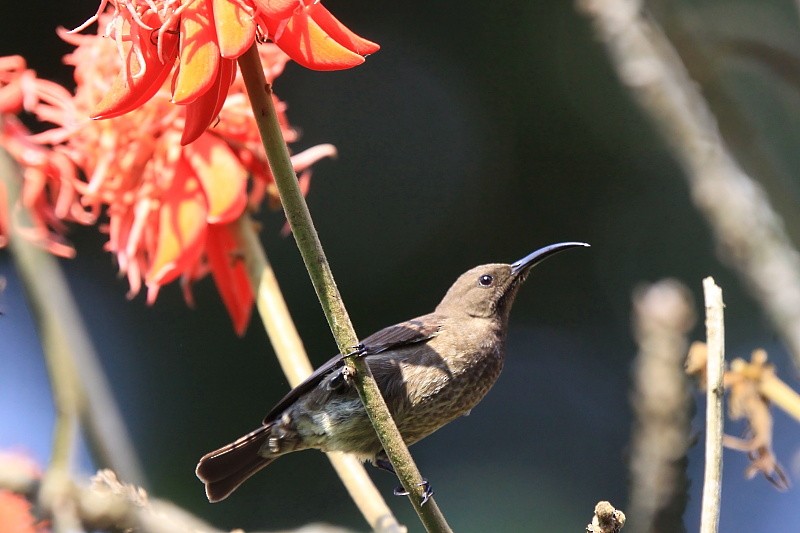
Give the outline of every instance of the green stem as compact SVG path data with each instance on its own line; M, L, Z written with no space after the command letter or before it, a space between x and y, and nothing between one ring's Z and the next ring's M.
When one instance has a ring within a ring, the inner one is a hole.
M233 225L239 246L242 251L249 278L261 319L280 364L291 385L296 386L312 373L313 369L287 307L276 278L249 215L245 214ZM331 452L328 457L351 497L374 531L385 533L399 533L407 531L398 522L367 474L362 464L354 456Z
M340 352L346 353L359 343L337 288L291 163L288 150L281 131L273 101L271 86L266 80L255 43L238 61L272 172L290 226ZM354 373L354 383L386 453L422 522L428 531L451 531L434 500L430 499L424 507L420 504L422 496L422 478L391 416L370 369L363 358L349 358L346 363Z

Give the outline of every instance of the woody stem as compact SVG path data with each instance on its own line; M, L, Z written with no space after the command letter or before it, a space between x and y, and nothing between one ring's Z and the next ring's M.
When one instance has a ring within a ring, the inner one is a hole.
M292 386L297 386L311 374L313 369L288 309L277 280L249 215L245 213L233 226L241 249L261 319L282 369ZM330 451L328 457L345 487L373 530L382 533L398 533L406 530L398 522L367 474L362 464L354 456Z
M266 81L257 48L255 43L238 61L276 186L298 247L340 352L347 353L359 342L337 287L291 163L287 146L282 134L273 100L271 85ZM400 434L368 366L363 358L347 358L347 365L353 373L356 388L385 451L422 522L428 531L451 531L433 498L423 508L421 504L423 493L422 478Z

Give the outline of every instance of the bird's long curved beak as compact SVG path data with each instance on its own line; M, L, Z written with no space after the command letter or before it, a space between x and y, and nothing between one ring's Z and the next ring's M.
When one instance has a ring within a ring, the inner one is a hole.
M546 259L566 249L576 247L589 247L589 243L579 242L564 242L550 245L537 250L512 264L511 269L512 274L516 275L529 269Z

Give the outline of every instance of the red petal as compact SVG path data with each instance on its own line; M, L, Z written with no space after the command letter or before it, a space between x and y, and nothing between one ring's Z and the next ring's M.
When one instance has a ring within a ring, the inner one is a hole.
M215 225L208 226L208 232L206 250L207 257L215 283L231 318L237 335L243 335L249 323L254 301L254 296L244 261L240 256L240 250L231 225Z
M31 511L32 507L31 503L24 497L5 489L0 489L0 522L3 526L3 531L18 533L37 533L37 531L42 531L36 524Z
M353 32L332 15L321 3L317 2L306 7L307 14L320 26L320 28L338 43L348 49L362 56L368 55L376 52L381 48L378 44L363 38Z
M248 173L225 142L212 135L203 135L184 149L185 157L192 169L191 171L199 180L206 198L208 209L206 220L210 223L224 223L232 221L239 217L245 208L247 197L247 179Z
M211 18L211 10L207 0L196 0L186 6L181 17L180 28L180 62L173 92L173 102L177 104L188 104L196 99L210 88L216 78L220 60L220 52L216 40L216 33Z
M162 286L173 280L186 270L191 269L201 256L205 239L207 226L206 219L207 213L206 200L199 182L192 173L191 167L181 158L171 189L164 195L163 202L159 211L159 223L156 250L145 279L148 286Z
M197 99L186 106L186 117L181 139L181 145L186 145L197 139L208 127L219 114L225 102L230 86L235 78L236 70L236 60L221 58L220 65L214 85Z
M215 29L221 56L224 58L235 59L245 52L250 45L255 41L255 34L256 26L252 14L243 9L238 2L230 0L211 0Z
M299 0L253 0L258 12L258 13L277 20L288 18L299 5Z
M177 34L165 32L162 37L163 64L159 59L157 42L153 42L154 32L137 26L138 38L145 64L145 71L138 79L131 76L140 72L142 67L133 48L129 51L126 62L126 66L114 81L110 90L95 108L91 118L96 119L112 118L133 110L148 101L161 87L172 69L177 52L179 39ZM146 24L158 22L157 15L143 18Z
M22 111L24 99L23 87L21 83L11 83L4 86L0 86L0 113L7 114L16 114Z
M312 70L339 70L353 67L365 62L363 57L340 44L325 32L308 14L305 9L301 9L291 17L282 32L278 32L281 21L270 19L265 17L261 19L267 28L270 36L279 47L290 57L299 64Z

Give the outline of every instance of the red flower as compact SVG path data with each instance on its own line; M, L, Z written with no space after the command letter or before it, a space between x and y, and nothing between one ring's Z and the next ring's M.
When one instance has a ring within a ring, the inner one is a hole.
M4 489L0 489L0 524L4 533L45 533L47 530L41 523L37 523L31 512L32 504L24 497Z
M0 530L4 533L44 533L48 530L43 522L38 522L32 513L32 505L24 496L7 489L0 489ZM40 469L36 463L26 455L18 452L0 451L0 466L5 474L9 475L13 485L20 485L13 490L20 490L22 486L27 485L34 480L40 479L42 474Z
M96 20L109 4L113 7L113 17L108 25L109 33L113 32L124 66L116 81L94 110L93 118L110 118L132 111L156 94L172 72L172 102L187 106L187 128L180 142L187 144L197 138L214 119L222 106L236 71L235 60L258 40L271 40L292 59L306 67L317 70L334 70L350 68L364 62L364 56L376 52L380 46L355 34L342 24L318 0L102 0L98 13L78 29L82 29Z
M180 277L188 303L192 303L190 284L210 271L237 330L241 334L249 322L253 299L243 262L237 259L237 244L229 225L249 206L258 207L266 195L275 197L271 176L243 84L234 71L217 73L225 79L227 98L208 116L220 118L213 128L206 129L191 112L191 106L173 106L169 89L161 87L127 113L101 122L88 119L94 101L109 91L120 65L114 42L97 35L76 35L61 31L62 37L77 47L64 61L75 67L76 91L74 97L61 87L39 79L16 60L16 86L0 84L0 111L23 108L57 127L32 136L20 126L0 139L25 169L25 186L33 191L22 197L26 206L42 206L40 218L46 228L58 228L64 218L88 224L104 213L108 218L108 250L116 255L120 270L127 275L133 297L146 284L149 303L154 301L161 287ZM302 184L307 187L311 163L336 153L331 145L319 145L293 157ZM267 79L271 82L281 73L288 57L272 43L259 48ZM297 135L282 115L284 140L294 142ZM178 141L188 132L197 140L184 146ZM1 121L7 127L18 123L12 115ZM50 233L51 249L59 243ZM281 116L285 106L276 101ZM113 19L101 16L101 24Z
M24 180L21 186L21 204L30 214L32 226L26 227L16 224L17 231L53 254L64 257L74 257L74 250L65 241L62 236L65 230L65 221L90 223L94 217L85 211L79 203L74 184L77 179L74 164L62 153L41 145L36 136L31 136L23 124L13 115L27 105L40 105L43 120L50 120L50 102L69 100L70 94L62 87L49 81L37 79L34 72L26 68L25 60L19 56L0 57L0 144L14 156L23 169ZM11 233L11 219L15 216L0 207L0 247L6 245ZM0 206L6 206L4 186L0 182Z

